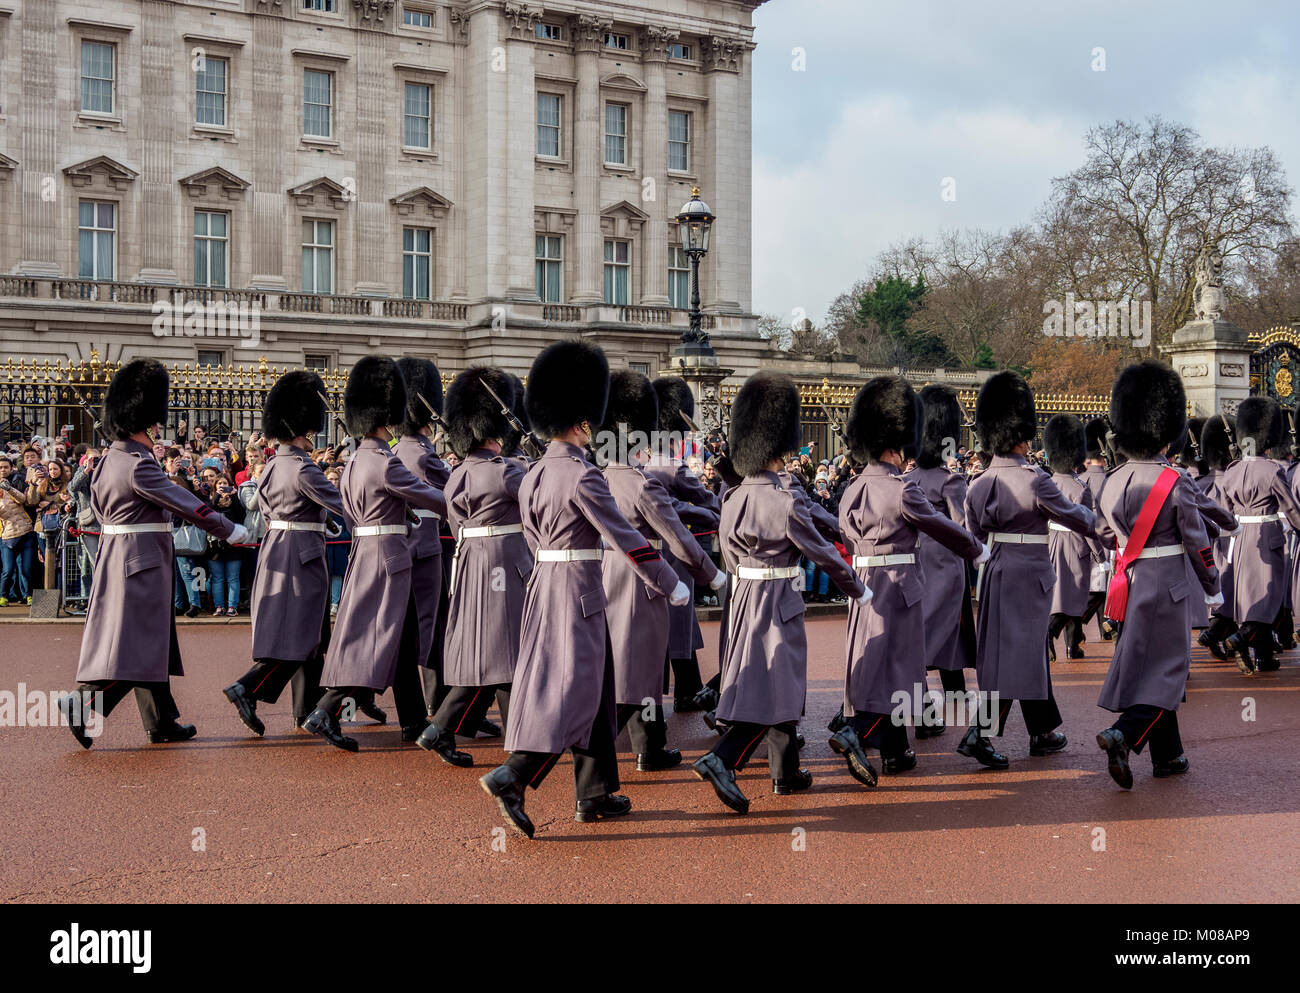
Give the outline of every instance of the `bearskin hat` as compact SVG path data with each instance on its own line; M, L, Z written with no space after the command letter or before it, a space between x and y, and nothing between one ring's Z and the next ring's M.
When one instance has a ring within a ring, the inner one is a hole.
M1082 463L1086 455L1085 433L1083 423L1072 414L1062 413L1051 417L1045 426L1043 436L1046 461L1053 472L1066 474L1073 473Z
M508 405L513 404L515 386L510 375L499 369L487 366L474 366L458 374L447 389L444 416L449 432L448 442L462 459L488 439L503 441L503 451L507 454L504 444L511 432L510 425L501 407L484 386L484 382Z
M679 376L660 377L653 381L653 386L658 398L659 419L658 430L679 435L689 430L681 415L693 419L695 414L695 400L694 395L686 381Z
M996 456L1006 456L1021 442L1031 441L1037 433L1036 411L1032 391L1023 378L1014 372L1004 371L991 376L983 385L976 401L975 416L976 428L984 449Z
M609 398L602 429L617 433L620 424L626 425L626 432L645 434L648 444L652 435L659 427L659 401L658 392L647 377L634 371L624 369L611 374ZM678 430L679 435L684 428L683 424Z
M1178 440L1171 445L1170 455L1180 465L1188 469L1204 469L1204 463L1203 458L1200 453L1200 439L1205 423L1205 418L1196 417L1188 419L1183 433Z
M1236 424L1234 419L1221 414L1208 419L1203 427L1200 439L1202 457L1210 470L1224 470L1233 461L1232 450L1235 436Z
M402 424L406 416L407 392L401 370L394 360L385 356L365 356L357 362L350 373L344 394L343 420L350 435L360 438L368 435L381 427L392 427Z
M764 470L771 461L795 451L800 447L802 435L798 389L791 378L783 374L771 372L758 372L748 378L737 393L732 405L728 447L735 470L742 476L754 475Z
M435 364L428 359L415 357L404 357L397 360L397 366L402 375L406 388L406 412L399 428L399 434L405 436L418 434L420 430L434 421L434 416L430 413L429 406L437 414L441 415L443 408L443 391L441 377Z
M1107 423L1104 418L1098 417L1089 420L1085 426L1086 458L1100 460L1106 458L1106 443Z
M1270 449L1268 453L1270 457L1277 459L1285 459L1294 454L1294 437L1293 428L1295 412L1282 406L1281 413L1283 424L1283 436L1281 441Z
M916 459L917 465L922 468L932 468L944 465L946 456L955 453L960 444L963 421L963 412L956 392L949 387L937 384L932 384L923 388L919 394L923 412L923 421Z
M169 376L163 364L153 359L137 359L126 364L115 374L109 384L103 401L102 428L106 436L124 440L139 432L167 421L169 408Z
M1244 455L1264 456L1270 450L1280 445L1287 428L1284 413L1276 401L1266 397L1252 396L1242 401L1236 412L1236 437L1238 445Z
M327 406L324 398L325 386L319 375L309 370L297 370L286 373L279 378L267 393L263 408L262 429L267 438L289 441L300 436L313 436L325 429Z
M1168 365L1153 359L1127 366L1120 374L1113 387L1110 405L1110 417L1116 447L1128 457L1138 459L1152 456L1179 439L1186 424L1186 400L1181 377Z
M855 397L845 428L853 457L861 461L875 461L887 450L900 451L917 443L923 417L921 402L909 383L902 376L877 376L863 385Z
M528 378L525 399L528 418L534 430L552 439L586 420L593 429L603 421L609 390L609 365L603 350L597 345L577 340L567 340L554 343L543 350L533 362Z

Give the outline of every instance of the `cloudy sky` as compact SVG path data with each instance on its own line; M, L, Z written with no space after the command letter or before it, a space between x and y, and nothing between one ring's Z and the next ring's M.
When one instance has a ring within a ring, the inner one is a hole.
M1030 220L1049 192L1051 179L1083 163L1082 135L1091 125L1157 114L1194 127L1208 143L1225 146L1269 146L1278 155L1293 187L1300 187L1300 5L1294 0L1112 2L1108 0L771 0L755 14L757 50L754 54L754 305L757 312L789 316L796 307L819 322L832 298L864 275L877 253L898 240L967 226L1001 230ZM940 187L948 176L955 181L956 201L944 202ZM1095 48L1104 48L1105 71L1093 71ZM806 68L797 72L798 48L805 52Z

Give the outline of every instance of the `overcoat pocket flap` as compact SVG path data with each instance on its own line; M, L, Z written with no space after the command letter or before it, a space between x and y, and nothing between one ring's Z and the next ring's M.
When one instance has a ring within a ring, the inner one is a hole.
M1186 579L1182 579L1175 583L1169 588L1169 592L1171 599L1175 602L1179 602L1187 597L1189 590L1189 585Z
M412 567L410 552L404 549L399 552L391 553L384 558L384 567L387 574L392 576L404 571L409 571Z
M912 607L923 598L924 592L922 585L915 577L909 577L909 581L905 581L902 585L901 590L905 603L908 608Z
M580 604L584 617L589 617L604 610L607 602L603 588L598 588L580 595Z
M1278 529L1272 529L1268 539L1268 547L1271 549L1278 549L1286 546L1286 532L1279 527Z
M806 612L806 605L801 596L791 589L778 603L778 615L782 623L788 623L796 617Z
M137 553L127 558L124 564L124 576L130 576L149 569L162 567L168 564L169 556L159 549L148 549Z
M319 558L323 557L325 550L324 543L317 541L312 541L303 544L299 553L300 563L305 564Z
M1045 574L1040 576L1040 586L1044 593L1048 593L1052 592L1054 586L1055 580L1054 574Z

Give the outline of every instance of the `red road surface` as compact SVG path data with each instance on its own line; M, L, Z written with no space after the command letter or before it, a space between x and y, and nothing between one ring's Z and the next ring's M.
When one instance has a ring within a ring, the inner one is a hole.
M398 739L396 727L353 726L363 751L346 755L289 728L289 699L259 709L269 729L264 740L251 737L219 691L248 665L249 629L243 624L182 626L180 638L188 675L173 683L183 719L197 724L200 736L186 745L146 746L133 700L123 702L90 752L78 748L66 728L1 728L0 896L6 901L911 901L1295 901L1300 892L1300 652L1287 653L1281 672L1250 680L1196 648L1181 728L1193 771L1183 778L1153 781L1147 756L1135 757L1136 788L1127 794L1111 783L1093 737L1111 718L1095 706L1105 662L1057 663L1053 677L1071 746L1057 756L1032 759L1018 710L1001 745L1013 762L1009 772L984 771L955 753L958 732L916 743L920 766L870 792L857 785L827 746L824 726L841 699L844 617L811 619L806 765L817 779L811 791L791 797L772 797L762 751L739 779L753 806L748 818L730 814L687 768L638 775L622 738L624 789L635 805L630 817L591 826L574 823L571 772L566 758L527 805L539 831L532 842L500 833L500 816L476 778L501 759L500 741L470 743L476 770L454 769ZM82 628L74 624L5 624L0 690L71 688ZM696 713L670 717L670 741L695 759L713 740ZM716 624L706 625L706 676L713 668ZM1100 661L1110 651L1092 641L1085 650Z

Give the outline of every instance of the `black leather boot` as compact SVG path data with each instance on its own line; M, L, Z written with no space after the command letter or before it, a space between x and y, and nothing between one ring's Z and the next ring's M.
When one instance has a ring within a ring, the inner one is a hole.
M420 748L435 753L447 764L459 767L472 767L473 762L472 756L456 748L455 735L431 721L416 741Z
M355 739L342 734L338 724L332 716L318 707L309 715L302 725L303 729L322 738L335 747L345 751L354 752L358 751L358 744Z
M500 765L479 779L482 789L496 800L499 808L509 825L518 833L531 839L535 830L533 823L527 815L524 808L524 796L525 788L512 769L505 765Z
M265 731L264 722L256 715L256 701L249 697L242 684L236 683L225 688L223 692L227 699L234 704L241 722L251 731L261 737Z
M968 731L962 741L957 747L957 752L965 756L974 758L984 766L996 769L1005 769L1009 767L1009 761L1007 757L996 750L990 739L980 734L978 727L972 726Z
M1104 730L1097 735L1098 746L1108 754L1108 770L1113 780L1124 789L1132 789L1133 779L1128 759L1130 750L1120 730L1112 727Z

